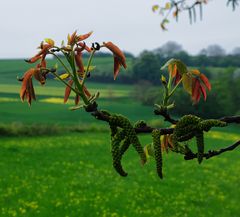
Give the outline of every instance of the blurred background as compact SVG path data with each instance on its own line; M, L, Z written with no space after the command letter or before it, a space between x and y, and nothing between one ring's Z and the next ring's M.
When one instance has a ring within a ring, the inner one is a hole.
M45 0L37 2L28 0L18 1L9 0L1 2L0 26L1 30L0 71L0 216L121 216L238 216L240 211L238 204L239 198L239 149L204 162L200 167L196 161L187 162L174 153L164 154L164 178L161 182L155 173L155 163L153 158L144 168L140 166L138 157L132 149L123 159L123 165L129 173L128 178L122 178L113 171L110 152L110 137L107 125L96 120L82 110L72 111L67 109L74 104L74 95L67 104L63 104L64 88L60 82L50 78L44 86L34 83L37 100L31 107L20 101L19 92L22 84L16 79L32 66L23 61L38 53L37 47L46 38L52 38L60 45L62 40L67 41L67 34L77 30L79 34L95 31L86 43L109 41L114 42L125 52L128 68L121 71L116 81L113 80L113 56L105 50L98 52L93 62L96 67L87 81L87 86L92 94L100 90L99 108L126 115L133 122L143 118L152 126L161 127L167 126L163 119L153 115L153 104L161 102L162 93L160 79L161 73L160 69L169 58L181 59L189 68L197 68L209 78L213 87L206 101L201 100L198 105L193 105L189 96L180 88L174 99L177 106L171 114L176 117L191 113L206 118L217 118L228 115L240 115L240 50L239 7L234 11L226 5L226 0L212 0L203 9L203 20L190 25L188 14L182 14L176 23L173 19L168 26L169 31L161 31L160 24L162 16L152 12L152 5L162 2L141 0L123 1L111 0L93 1L71 0L67 1ZM224 129L215 129L206 135L206 150L223 147L239 140L239 126L232 125ZM151 142L151 135L140 135L142 146ZM48 64L53 67L58 60L50 57ZM85 54L84 59L85 65L89 55ZM59 73L65 72L60 66Z

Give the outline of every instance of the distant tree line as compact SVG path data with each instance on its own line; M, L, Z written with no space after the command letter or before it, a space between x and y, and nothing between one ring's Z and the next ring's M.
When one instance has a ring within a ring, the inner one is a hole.
M181 46L174 43L169 43L153 51L143 51L138 57L134 59L132 69L133 77L139 82L135 86L133 96L145 105L152 105L159 102L161 94L159 86L155 86L151 84L161 85L160 78L160 68L170 57L178 58L185 62L187 65L196 67L210 78L213 88L209 94L206 102L200 102L197 106L192 106L190 96L183 93L184 91L180 89L177 93L174 100L177 106L174 110L174 115L183 115L189 113L206 117L216 118L227 115L234 114L240 114L239 106L240 100L240 67L240 49L236 48L232 54L226 55L226 52L218 46L210 46L206 49L202 50L199 55L193 56L189 55L184 51L182 50Z
M206 49L202 49L198 55L191 55L182 49L182 46L174 42L169 42L161 47L152 51L144 51L137 57L133 59L132 71L132 75L135 81L138 80L148 80L154 84L159 83L159 70L163 64L169 60L170 58L174 58L182 60L186 65L199 68L204 71L205 74L209 74L209 67L220 67L224 68L229 67L240 67L240 47L234 49L231 54L226 54L226 51L218 45L209 45Z
M209 71L211 67L217 67L222 68L233 67L235 68L240 67L240 47L235 48L230 54L227 54L225 50L221 46L217 45L211 45L206 48L201 50L198 55L191 55L184 51L181 45L174 42L169 42L158 48L151 51L146 50L142 52L136 57L132 54L126 51L125 54L130 63L127 70L128 71L122 70L117 82L122 83L135 83L141 80L145 80L149 81L153 84L159 84L159 79L160 69L163 64L171 58L180 59L189 66L196 67L203 71L205 74L210 75ZM96 68L96 72L93 81L109 83L109 82L113 82L112 75L112 65L105 65L108 63L104 63L104 67L100 67ZM99 57L113 58L110 53L99 52L95 54ZM88 54L84 54L86 58Z

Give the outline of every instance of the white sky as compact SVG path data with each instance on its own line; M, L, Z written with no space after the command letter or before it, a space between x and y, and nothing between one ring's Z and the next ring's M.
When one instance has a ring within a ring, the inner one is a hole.
M193 54L197 53L201 49L215 43L219 44L229 52L235 47L240 46L240 7L233 13L231 7L226 7L226 0L213 0L203 9L203 21L200 21L193 25L189 25L188 14L182 15L178 23L173 20L169 26L169 32L163 32L159 26L161 18L158 14L154 14L151 10L152 5L165 1L155 0L56 0L0 0L0 48L0 58L23 58L32 56L36 52L36 48L43 39L49 37L60 43L62 39L66 39L67 33L71 33L77 29L79 33L84 33L93 30L95 34L91 37L89 42L97 41L101 42L110 40L115 43L122 49L137 54L145 49L151 50L161 46L166 42L170 40L182 44L184 49Z

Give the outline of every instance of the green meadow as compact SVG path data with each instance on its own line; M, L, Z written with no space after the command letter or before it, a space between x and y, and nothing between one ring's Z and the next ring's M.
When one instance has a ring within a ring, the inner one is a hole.
M129 174L126 178L120 177L112 168L109 143L110 139L109 133L103 132L86 132L52 136L24 137L1 138L0 155L0 205L0 216L54 217L65 216L77 217L82 216L157 216L180 216L205 216L209 217L222 216L238 216L240 211L238 203L239 199L239 175L240 171L239 150L233 151L212 159L206 160L199 166L196 160L187 162L183 160L182 156L172 153L164 154L164 179L160 180L157 176L155 170L155 164L153 158L143 168L140 164L138 156L132 148L126 155L123 160L124 167ZM240 136L234 133L221 133L214 131L206 138L207 147L218 148L231 143ZM143 144L150 142L150 137L145 135L140 137Z
M205 161L199 166L196 160L184 161L182 156L174 153L164 154L164 179L160 180L156 175L154 158L150 160L143 168L140 164L138 156L132 148L124 157L123 166L129 174L126 178L120 177L112 168L110 149L110 137L106 123L99 122L82 110L70 111L69 107L73 106L74 94L67 104L63 104L64 87L58 80L49 80L45 86L34 83L37 99L30 108L27 103L22 103L19 98L20 83L16 82L16 75L21 76L29 65L20 60L0 60L0 191L0 217L16 216L37 217L59 217L100 216L111 217L180 216L202 217L221 216L232 217L239 216L240 208L238 204L240 192L239 177L240 172L239 149ZM89 83L86 85L92 94L100 90L99 108L128 116L133 122L141 119L145 120L153 126L164 126L163 120L153 115L153 107L143 106L132 98L133 85ZM215 129L206 135L206 149L218 149L239 140L239 126L231 126L225 129ZM143 145L151 142L151 135L141 135L140 138ZM97 59L102 68L107 62L111 68L110 59L101 60Z

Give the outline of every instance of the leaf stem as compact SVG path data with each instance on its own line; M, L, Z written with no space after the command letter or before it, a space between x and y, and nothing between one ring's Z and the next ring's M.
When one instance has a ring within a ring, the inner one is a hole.
M69 73L71 76L71 73L69 69L68 68L64 63L58 56L59 55L54 54L56 53L50 52L48 53L52 54L54 57L58 58L57 59L65 69L67 73Z
M179 81L171 91L168 97L170 98L174 93L177 88L182 81L183 78L182 77Z
M79 94L74 88L65 81L55 72L50 72L54 75L62 82L67 86L70 88L71 88L71 90L75 92L77 94Z
M86 68L86 72L84 72L82 84L86 83L85 82L86 76L88 74L91 64L93 58L96 51L97 50L93 49L88 60L87 67Z

